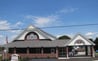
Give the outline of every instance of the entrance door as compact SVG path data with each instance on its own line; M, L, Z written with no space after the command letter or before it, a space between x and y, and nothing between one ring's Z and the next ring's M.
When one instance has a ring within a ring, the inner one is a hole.
M58 51L58 56L61 57L66 57L66 49L64 48L59 48Z
M85 51L85 46L75 46L74 48L76 52L77 57L78 56L85 55L86 49Z

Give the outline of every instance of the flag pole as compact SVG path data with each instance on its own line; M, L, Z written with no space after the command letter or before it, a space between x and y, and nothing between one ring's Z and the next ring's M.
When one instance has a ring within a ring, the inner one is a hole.
M8 48L6 45L5 52L6 59L8 58L7 55L8 50L7 52ZM8 44L8 36L6 36L6 44Z
M6 36L6 44L8 44L8 36Z

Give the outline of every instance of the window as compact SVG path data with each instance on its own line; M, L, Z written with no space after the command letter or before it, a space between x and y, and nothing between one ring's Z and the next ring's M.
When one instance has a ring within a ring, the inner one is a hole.
M36 53L41 53L41 48L30 48L29 52L31 53L38 54Z
M86 43L84 41L79 39L80 40L75 40L77 41L73 44L78 45L84 45Z
M56 48L51 48L51 52L54 53L56 53Z
M26 40L30 40L39 39L39 35L38 37L37 33L33 32L29 32L25 37Z
M9 52L8 50L9 53L14 53L14 48L9 48Z
M16 48L16 53L27 53L27 48ZM9 53L14 53L14 48L9 48Z
M16 53L27 53L27 48L16 48Z
M65 48L59 48L59 57L66 57L66 52Z
M43 53L51 53L51 48L44 48L43 51Z
M56 53L56 49L54 48L44 48L43 51L45 53Z

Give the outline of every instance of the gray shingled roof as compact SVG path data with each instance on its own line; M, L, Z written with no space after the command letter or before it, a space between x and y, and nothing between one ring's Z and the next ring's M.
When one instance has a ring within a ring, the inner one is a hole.
M87 39L83 36L79 34L78 34L72 39L70 41L69 39L65 40L51 40L53 41L49 40L38 40L34 41L36 40L28 41L30 40L26 41L19 41L13 42L3 45L3 47L9 47L7 48L11 47L9 48L13 47L17 47L21 48L26 47L62 47L66 46L72 41L73 41L74 38L75 38L79 35L85 39L93 45L95 45L93 42Z
M10 43L3 45L3 47L11 47L9 48L14 47L21 47L19 48L24 47L58 47L56 46L61 47L63 47L67 45L67 42L70 40L59 40L51 41L47 40L49 41L45 40L47 41L18 41Z

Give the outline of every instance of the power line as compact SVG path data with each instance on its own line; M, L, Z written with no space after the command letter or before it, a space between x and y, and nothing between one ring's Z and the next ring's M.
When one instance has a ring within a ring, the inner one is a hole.
M85 26L89 26L98 25L97 23L95 24L87 24L75 25L71 25L61 26L57 26L45 27L41 27L44 28L59 28L70 27L78 27Z
M80 27L87 26L91 26L98 25L98 23L94 24L87 24L75 25L71 25L61 26L57 26L45 27L41 27L41 29L52 28L59 28L72 27ZM23 28L21 29L17 28L15 29L0 29L0 31L6 31L19 30L23 30L27 28Z

